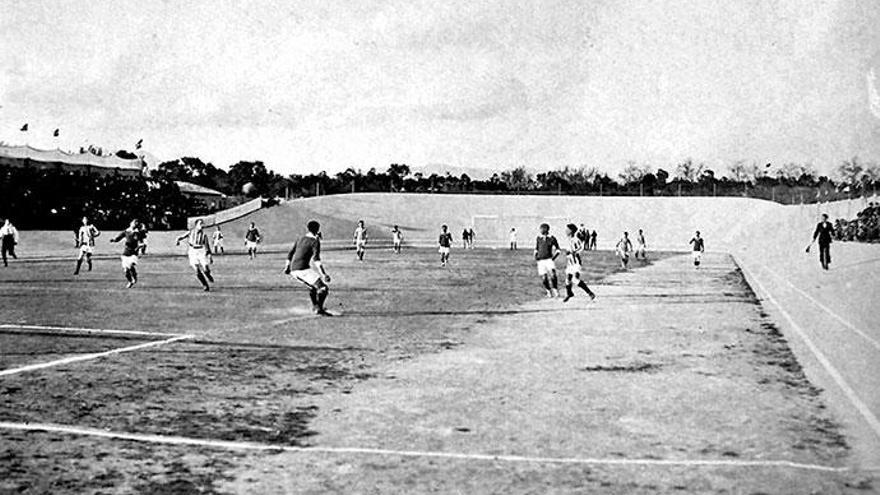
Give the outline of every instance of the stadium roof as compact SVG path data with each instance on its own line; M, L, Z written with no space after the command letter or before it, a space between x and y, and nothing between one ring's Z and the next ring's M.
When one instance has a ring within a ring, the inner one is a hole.
M105 168L130 170L141 172L144 162L140 159L124 159L114 155L100 156L90 153L70 153L60 150L40 150L26 145L22 146L13 146L0 144L0 157L23 160L27 159L42 162Z
M182 181L175 181L181 192L185 194L191 194L215 196L225 196L225 194L221 192L212 189L188 182Z

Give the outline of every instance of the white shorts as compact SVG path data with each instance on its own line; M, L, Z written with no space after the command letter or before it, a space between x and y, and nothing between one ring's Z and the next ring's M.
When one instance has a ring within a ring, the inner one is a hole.
M80 253L83 254L93 254L94 250L94 248L95 247L84 244L80 246Z
M366 241L364 240L359 240L357 241L356 242L356 247L357 249L361 249L365 248L366 244Z
M302 283L311 287L315 287L315 286L321 278L320 274L314 270L310 268L307 269L294 271L291 272L291 277Z
M192 247L188 249L188 253L189 263L191 267L196 268L206 268L209 266L209 262L206 248L192 248Z
M567 264L565 270L566 275L579 275L583 267L579 264Z
M137 255L126 256L124 254L121 258L121 262L123 269L127 270L137 265L138 259Z
M223 248L223 241L221 240L216 240L218 241L214 241L213 246L215 250L219 248Z
M701 261L702 255L703 253L700 251L693 251L693 257L694 261Z
M446 255L450 254L450 247L445 247L441 246L438 252L441 254Z
M251 249L257 249L258 243L255 241L245 241L246 249L250 250Z
M645 252L646 250L646 245L642 244L638 244L636 248L636 252Z
M545 259L543 260L537 260L537 271L539 276L542 276L550 274L555 271L556 267L554 259Z

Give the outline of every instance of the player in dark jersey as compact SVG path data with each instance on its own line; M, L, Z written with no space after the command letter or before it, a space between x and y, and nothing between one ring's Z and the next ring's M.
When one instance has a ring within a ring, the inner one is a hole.
M453 240L452 234L448 232L448 228L445 224L441 226L441 232L439 236L439 251L441 258L441 267L445 267L448 261Z
M700 231L696 231L695 236L688 242L692 245L694 266L699 267L701 263L702 256L705 250L704 238L701 238Z
M546 290L548 297L558 297L558 281L555 262L560 250L558 242L556 238L549 234L550 228L548 224L542 223L540 226L540 234L536 240L536 246L534 254L537 265L538 274L542 279L542 284Z
M595 230L594 229L590 235L590 250L596 250L597 248L597 231Z
M824 270L828 270L831 262L830 247L832 240L833 226L829 220L827 214L822 214L822 221L818 223L814 231L812 240L805 250L808 254L812 245L818 240L819 250L819 257L821 265Z
M258 230L255 226L255 222L251 222L249 227L245 235L245 246L251 260L255 259L256 254L258 245L262 240L262 238Z
M322 316L331 316L323 306L329 293L329 285L331 279L325 270L320 257L320 223L313 220L307 223L307 233L294 243L288 254L284 273L289 275L309 288L309 295L315 313Z
M125 273L125 276L128 282L127 288L131 288L138 282L138 276L136 268L138 261L138 252L143 239L139 221L134 218L127 229L109 241L115 243L124 239L123 252L121 258L121 263Z

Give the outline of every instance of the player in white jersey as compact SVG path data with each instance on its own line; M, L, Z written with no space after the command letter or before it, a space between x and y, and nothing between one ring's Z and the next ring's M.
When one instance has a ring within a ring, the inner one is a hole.
M566 295L562 302L566 302L574 296L573 286L576 285L585 291L591 300L596 298L595 294L590 290L585 281L581 279L582 262L581 253L585 248L584 241L578 238L578 227L571 222L567 227L568 248L566 254L566 281L565 285L566 289Z
M402 240L403 236L402 232L396 224L390 233L392 233L393 247L393 253L400 254L402 246Z
M225 254L223 242L224 237L221 230L221 227L218 225L213 235L213 251L216 255L216 253Z
M204 292L210 291L209 281L214 282L211 272L210 267L212 260L212 255L211 248L208 237L203 230L203 220L196 220L194 228L175 239L178 246L182 240L186 239L188 244L188 256L190 265L193 269L199 282L202 284Z
M630 253L632 253L633 249L632 243L628 236L628 232L624 232L622 238L618 242L616 246L616 251L621 261L621 267L627 270Z
M509 235L509 249L514 251L517 250L517 233L515 228L511 228Z
M88 218L84 216L82 219L82 225L77 231L75 243L79 251L74 275L78 275L84 259L87 263L88 271L92 271L92 257L94 250L95 240L101 233L94 225L90 224Z
M646 262L646 241L642 229L638 229L638 234L636 240L636 246L634 254L635 259L637 259L641 256L642 260Z
M353 235L353 242L355 246L358 260L363 261L367 242L367 230L363 220L359 220Z

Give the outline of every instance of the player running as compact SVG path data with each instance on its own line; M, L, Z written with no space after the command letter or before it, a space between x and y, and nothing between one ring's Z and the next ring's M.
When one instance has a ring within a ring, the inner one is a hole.
M2 258L4 267L8 267L7 255L11 256L13 259L17 259L15 248L19 241L19 235L17 230L9 219L6 219L3 226L0 229L0 252L2 252Z
M392 230L393 249L392 249L395 254L399 254L401 253L403 233L396 224Z
M89 221L85 215L82 219L82 225L78 230L76 234L75 244L79 251L74 275L79 275L84 258L86 260L88 272L93 270L92 258L95 244L95 239L100 235L100 231L93 225Z
M143 234L139 227L139 223L137 219L133 219L127 229L121 232L114 238L110 240L112 244L124 239L124 244L121 262L128 283L127 288L131 288L138 282L138 276L136 268L138 261L138 252Z
M628 267L628 263L630 254L633 250L633 246L628 236L628 232L624 232L622 237L616 245L616 251L620 258L621 262L621 266L625 271Z
M537 262L537 268L538 274L542 279L542 284L546 290L547 298L558 297L558 283L555 260L560 251L558 242L556 238L549 234L550 228L547 223L542 223L539 228L540 234L536 240L536 245L534 255Z
M705 250L704 239L700 235L700 231L696 231L695 236L688 243L692 245L694 266L699 267L701 262L702 256Z
M225 254L223 242L224 237L220 226L218 225L212 236L213 248L213 254Z
M208 237L203 230L203 219L197 219L193 229L176 238L176 245L180 245L181 240L187 239L189 264L193 269L199 282L201 283L205 292L210 291L209 281L214 282L211 272L210 267L212 260L212 255L211 248Z
M255 226L255 222L251 222L250 225L245 234L245 246L247 250L249 256L251 260L254 260L256 256L258 244L263 240L258 230Z
M363 220L359 220L353 235L353 240L356 250L356 254L359 261L363 261L368 237L367 230L365 226L365 222Z
M441 226L441 232L439 236L439 251L441 259L441 267L445 267L449 259L453 238L452 234L448 232L448 228L445 224Z
M819 250L819 257L821 265L824 270L828 270L831 262L830 249L830 245L832 241L833 226L829 220L827 214L822 214L822 221L816 225L811 243L807 246L806 251L809 254L811 246L818 240Z
M581 258L581 253L584 249L584 241L578 237L579 230L575 224L571 223L567 225L568 248L566 255L566 295L562 302L566 302L574 296L573 288L575 279L577 282L577 286L584 290L591 300L595 299L596 295L590 290L585 281L581 279L580 273L582 269Z
M635 259L639 259L640 254L643 261L646 261L646 241L642 229L638 229L638 235L636 239L636 248L634 254Z
M288 254L284 273L291 276L309 288L309 295L314 313L323 316L332 316L323 306L329 293L329 285L331 279L324 268L320 256L320 223L313 220L307 223L307 233L294 243Z

